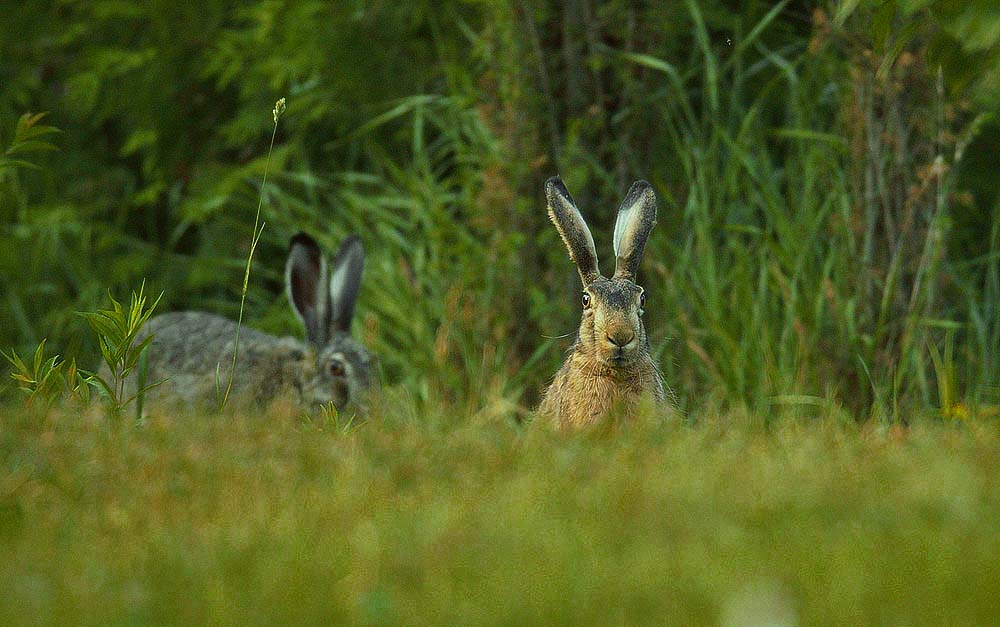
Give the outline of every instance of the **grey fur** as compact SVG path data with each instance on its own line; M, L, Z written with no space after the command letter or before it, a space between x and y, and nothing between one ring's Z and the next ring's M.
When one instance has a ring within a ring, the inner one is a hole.
M356 235L351 235L343 241L336 255L333 266L334 270L330 278L331 314L331 322L335 330L342 332L349 332L362 277L364 265L364 249L361 241Z
M360 241L352 236L345 240L329 278L328 265L315 241L307 235L299 234L291 240L286 268L286 289L293 309L307 330L307 342L291 337L275 337L245 326L241 330L232 394L236 399L264 403L285 394L307 409L331 402L342 412L352 405L363 409L366 393L377 384L377 363L374 357L350 335L349 329L363 266L364 251ZM210 404L216 401L216 373L218 368L220 385L225 388L231 366L237 322L206 312L190 311L162 314L151 319L140 334L139 341L153 333L154 338L148 350L147 384L164 379L164 383L147 393L148 400L190 404ZM338 292L331 303L330 285L338 270L342 271ZM129 386L134 390L136 374Z
M329 336L331 311L327 262L318 244L310 237L302 232L294 236L290 243L285 275L286 293L293 310L306 329L307 339L316 346L325 345Z

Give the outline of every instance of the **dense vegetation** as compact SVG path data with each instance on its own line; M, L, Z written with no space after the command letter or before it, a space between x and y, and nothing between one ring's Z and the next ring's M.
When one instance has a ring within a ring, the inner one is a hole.
M235 314L276 98L288 96L264 202L265 229L248 298L248 320L275 333L297 331L280 293L284 245L295 230L308 229L332 249L347 232L360 233L371 252L356 331L382 356L385 380L420 397L472 410L502 399L527 412L560 358L577 318L574 272L544 214L541 181L560 172L593 225L600 250L609 249L612 217L630 180L653 181L662 204L641 277L650 293L648 325L655 351L685 410L708 404L810 414L828 405L890 420L917 408L964 415L970 406L996 403L1000 360L1000 206L995 185L998 21L990 2L955 3L908 0L874 3L683 2L646 7L575 0L565 3L176 2L145 4L104 0L85 3L25 3L4 19L0 53L0 139L11 152L0 165L0 272L4 287L0 344L27 352L45 337L50 349L92 365L98 352L75 312L104 305L108 288L122 297L145 278L153 293L165 292L159 309L200 308ZM13 132L19 115L48 111L36 124L60 129L19 147Z

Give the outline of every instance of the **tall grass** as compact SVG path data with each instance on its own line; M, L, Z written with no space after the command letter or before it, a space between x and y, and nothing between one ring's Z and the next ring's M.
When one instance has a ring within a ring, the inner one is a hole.
M239 342L254 253L262 235L266 222L261 222L260 218L270 161L278 126L279 117L286 109L286 98L281 98L276 101L272 111L274 125L267 153L252 233L240 294L240 303L235 334L232 360L230 366L228 378L224 392L222 391L220 375L222 364L217 364L215 379L217 402L220 411L225 408L231 393L235 374L239 347Z
M604 80L622 93L613 120L618 132L631 137L644 127L654 134L639 147L623 146L625 171L652 180L661 199L660 222L650 242L642 279L651 297L647 325L663 370L686 410L707 406L745 407L767 419L839 411L893 422L916 408L936 407L949 416L949 406L974 401L983 382L996 378L996 348L986 327L989 292L965 285L966 306L954 306L941 277L962 271L945 250L954 169L961 166L962 137L946 146L938 139L954 129L939 115L944 95L939 90L916 104L894 99L888 83L852 84L848 77L856 51L833 40L828 47L843 56L839 70L830 68L827 55L793 39L771 49L768 36L788 4L774 4L724 46L717 45L697 3L684 4L692 46L677 62L596 40L591 51L610 69ZM523 78L511 74L495 48L510 42L469 33L479 63L497 78L496 92L485 94L458 83L449 96L419 95L396 101L340 143L360 142L368 151L369 170L324 177L308 171L282 176L269 196L269 221L286 231L305 224L333 243L349 232L361 233L370 252L357 330L383 358L386 378L434 407L438 401L487 414L513 405L526 415L554 370L576 324L574 275L545 219L540 183L558 170L576 191L600 245L607 242L611 215L629 178L588 153L585 138L565 136L560 146L545 146L545 131L532 139L507 128L528 116L517 108L537 106L509 94ZM934 358L965 354L942 345L948 340L980 353L963 372ZM938 90L940 83L917 67L890 68L887 80L923 81ZM377 133L409 138L409 148L389 155L367 139ZM513 162L536 150L552 152L555 161L526 170ZM894 152L884 134L911 135L912 153ZM875 106L896 107L896 127L879 126ZM920 194L907 201L900 180L922 186ZM560 79L543 63L551 97ZM577 122L554 104L555 124ZM915 136L914 125L930 116L932 127ZM974 124L957 129L974 135Z
M350 231L362 235L368 255L355 331L380 356L386 383L412 395L428 409L527 415L556 368L578 322L575 275L544 213L541 182L556 172L564 176L594 230L600 253L608 253L614 211L631 179L652 180L660 200L660 223L653 231L640 278L650 295L647 329L665 376L687 412L706 407L745 409L767 418L840 412L889 421L929 407L951 416L970 404L995 405L998 358L996 227L981 237L985 254L971 261L949 246L962 147L978 129L921 55L931 19L905 11L907 37L888 52L867 39L872 12L859 5L836 21L819 9L808 22L791 3L749 3L740 14L721 13L713 2L688 2L648 7L491 3L410 16L427 32L407 33L440 60L421 92L360 106L347 126L314 126L341 108L321 104L330 87L317 78L292 85L303 96L282 127L267 188L259 184L266 135L232 146L243 113L223 125L233 163L183 163L169 195L162 180L112 216L96 204L57 211L45 203L2 236L31 250L27 274L8 294L9 343L34 347L43 336L67 356L85 349L59 313L70 306L82 310L111 283L143 273L165 294L164 308L209 308L275 332L298 332L281 292L283 253L290 234L305 228L330 250ZM313 52L325 50L310 31L281 30L268 4L241 14L252 27L228 34L217 62L206 70L226 87L238 72L225 64L270 27ZM248 245L256 251L254 280L241 288ZM318 61L287 76L328 76ZM250 222L258 206L269 228L262 238ZM139 133L128 146L136 151L156 139ZM8 246L4 268L19 267ZM285 61L293 66L311 55L302 53ZM48 305L43 317L31 305L37 301Z
M605 624L989 624L1000 610L995 592L1000 492L993 465L1000 449L996 422L962 427L918 420L908 429L838 424L836 419L788 421L766 431L739 414L701 416L696 427L653 419L571 438L513 427L512 413L472 421L464 414L429 414L413 399L392 398L372 421L350 430L326 429L277 404L264 417L231 404L224 417L151 414L145 424L108 423L100 413L6 412L0 442L0 622L6 624L145 624L264 623L556 625Z

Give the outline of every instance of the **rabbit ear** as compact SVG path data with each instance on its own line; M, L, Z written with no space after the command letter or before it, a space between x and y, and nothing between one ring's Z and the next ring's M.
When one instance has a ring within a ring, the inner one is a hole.
M344 332L349 332L359 291L364 266L365 252L361 240L355 235L350 235L342 243L333 262L333 270L330 280L330 290L332 306L331 322L333 330Z
M618 212L613 238L613 245L616 258L616 266L615 277L635 280L645 245L652 228L656 221L656 198L652 186L646 181L640 180L633 183Z
M548 204L548 215L558 231L569 251L571 260L577 265L583 284L588 285L600 276L594 240L587 225L560 177L556 176L549 179L544 185Z
M324 346L329 338L330 315L331 311L327 277L328 273L327 264L317 243L309 236L300 232L291 239L285 273L286 291L293 309L306 328L308 341L317 346Z

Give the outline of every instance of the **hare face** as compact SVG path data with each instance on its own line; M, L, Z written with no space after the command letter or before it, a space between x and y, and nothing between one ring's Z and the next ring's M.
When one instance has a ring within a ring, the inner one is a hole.
M645 297L643 289L628 279L609 279L601 277L585 287L582 298L583 310L580 337L581 346L598 362L614 366L625 366L637 359L643 352L647 342L641 319Z
M331 402L340 410L344 410L350 403L362 404L365 393L371 387L372 363L370 353L349 336L343 335L335 338L317 354L301 384L302 397L307 405L324 405Z

